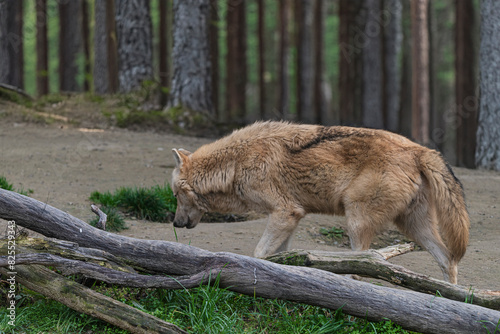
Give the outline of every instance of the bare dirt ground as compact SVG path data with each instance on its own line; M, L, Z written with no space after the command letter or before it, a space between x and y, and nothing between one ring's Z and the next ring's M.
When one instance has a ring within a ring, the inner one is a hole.
M93 218L90 208L89 194L95 190L104 191L113 190L121 186L150 186L169 182L174 162L170 149L179 147L192 150L212 140L164 133L138 132L101 126L95 122L80 122L76 125L66 120L56 121L49 125L45 122L37 122L7 113L2 116L0 103L0 174L6 177L16 188L33 189L31 197L47 203L87 222ZM500 290L500 173L454 168L455 172L464 185L471 221L471 236L468 250L459 267L459 284L479 288ZM239 223L202 223L192 230L176 229L178 242L188 244L212 251L227 251L251 256L267 222L263 218ZM309 214L299 225L292 247L300 249L318 249L336 251L349 250L343 242L330 240L320 234L320 228L344 227L344 218ZM173 225L127 219L129 228L119 234L140 238L176 241ZM442 279L441 272L432 257L426 251L415 251L390 260L412 270ZM403 237L394 230L390 229L374 240L372 247L376 248L399 242ZM6 223L0 219L0 230L3 234Z

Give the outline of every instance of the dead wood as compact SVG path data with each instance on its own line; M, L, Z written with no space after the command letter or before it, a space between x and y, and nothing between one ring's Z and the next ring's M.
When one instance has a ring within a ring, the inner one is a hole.
M92 212L94 212L97 216L98 214L99 219L96 225L96 227L100 229L105 231L106 229L107 215L96 206L97 205L92 204L91 207Z
M0 189L0 218L13 220L19 225L47 236L66 240L76 243L83 248L93 248L113 255L118 261L139 270L157 274L180 276L184 279L206 277L207 273L219 273L220 286L240 293L274 299L278 298L337 310L341 307L344 313L375 321L389 319L410 330L426 333L467 333L494 332L500 320L500 312L482 307L410 291L399 290L356 281L322 270L278 264L245 256L225 252L214 253L190 246L172 242L136 239L109 233L92 227L82 221L46 204L21 195Z
M16 281L30 289L57 301L75 310L95 317L135 334L157 333L174 334L187 333L178 327L172 324L159 319L135 308L127 305L114 299L101 294L78 283L68 279L44 267L37 265L16 265L16 270L15 275ZM0 273L7 277L11 274L5 269L0 267Z
M477 289L453 284L411 271L401 266L390 263L387 259L410 250L413 245L408 244L388 247L383 249L358 252L354 251L340 252L297 250L284 252L270 256L266 260L281 264L302 266L324 270L338 274L350 274L380 279L415 291L439 296L458 301L464 301L492 309L500 310L500 291Z
M23 90L17 87L3 83L0 83L0 88L14 93L22 96L32 101L34 101L34 98L26 92Z

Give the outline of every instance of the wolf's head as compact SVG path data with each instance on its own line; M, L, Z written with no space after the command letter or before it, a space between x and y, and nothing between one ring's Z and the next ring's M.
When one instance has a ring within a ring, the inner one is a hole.
M173 149L173 152L176 163L176 167L173 172L172 177L172 188L174 195L177 199L177 208L173 224L176 227L181 227L194 228L199 222L202 216L206 210L200 206L202 202L197 194L188 182L188 178L191 167L191 162L190 160L191 152L181 149Z

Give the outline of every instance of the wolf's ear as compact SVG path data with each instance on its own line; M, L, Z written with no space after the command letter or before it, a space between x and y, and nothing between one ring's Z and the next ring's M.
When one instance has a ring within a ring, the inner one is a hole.
M179 148L178 151L187 156L191 155L192 153L189 151L182 148Z
M188 151L183 149L172 149L173 152L176 164L176 167L180 169L184 163L184 162L188 160L189 156L190 154L191 156L191 152Z

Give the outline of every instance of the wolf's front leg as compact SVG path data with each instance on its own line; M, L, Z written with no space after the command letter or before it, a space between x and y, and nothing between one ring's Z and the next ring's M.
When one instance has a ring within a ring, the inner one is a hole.
M258 258L262 258L278 252L288 250L293 234L301 218L305 217L305 213L303 209L293 208L295 209L284 209L276 211L269 215L267 226L254 252L254 256Z

